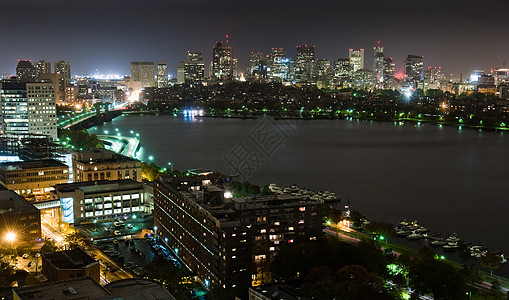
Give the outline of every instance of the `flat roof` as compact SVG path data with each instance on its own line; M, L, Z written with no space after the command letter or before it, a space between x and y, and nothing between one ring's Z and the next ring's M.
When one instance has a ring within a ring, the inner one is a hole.
M175 298L160 284L154 281L150 280L135 278L127 279L111 282L104 287L112 294L111 298L115 297L117 299L119 298L125 300L136 300L140 299L153 300L175 300ZM108 297L104 297L103 300L109 299Z
M43 254L44 258L50 261L52 265L60 269L81 269L93 263L98 263L97 261L80 248L72 250L68 250Z
M32 286L17 288L13 289L14 293L22 299L48 299L57 300L80 299L95 299L102 298L107 299L110 294L107 289L106 289L89 277L83 277L85 278L72 279L53 282L49 282Z
M14 162L8 162L0 163L0 169L7 171L37 169L55 167L64 167L68 168L68 166L61 162L57 160L53 159L47 159L43 160L33 160Z
M123 180L112 181L108 180L96 181L80 182L59 184L55 185L55 190L62 193L69 192L73 192L77 190L82 190L86 194L92 194L105 192L124 191L126 190L143 189L143 183L130 179L125 179Z
M4 202L2 204L2 209L0 209L0 214L7 214L27 212L33 212L40 211L34 205L26 200L23 196L19 195L13 191L9 190L2 190L0 200L0 202ZM7 208L3 205L6 201L11 201Z

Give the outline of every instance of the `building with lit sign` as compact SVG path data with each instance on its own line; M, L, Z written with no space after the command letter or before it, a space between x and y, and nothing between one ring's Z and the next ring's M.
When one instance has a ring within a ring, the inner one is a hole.
M62 184L56 185L52 195L52 199L59 199L61 203L62 215L62 222L78 224L96 219L111 219L141 213L150 213L150 208L152 204L148 201L152 198L148 196L150 189L140 182L132 180L120 180L116 181L107 181L85 182Z

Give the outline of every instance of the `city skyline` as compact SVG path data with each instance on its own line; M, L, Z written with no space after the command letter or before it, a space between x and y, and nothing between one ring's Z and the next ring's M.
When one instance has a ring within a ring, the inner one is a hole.
M373 1L368 1L361 7L351 4L328 3L318 0L311 8L298 1L291 4L262 2L238 4L232 1L217 1L213 3L198 1L113 1L103 3L93 0L86 6L54 0L41 3L32 0L20 1L6 1L0 17L7 24L14 24L0 28L0 35L8 46L1 51L0 64L0 75L13 74L18 60L23 59L71 62L73 74L115 73L128 75L130 61L167 61L169 73L175 75L178 62L186 59L187 50L202 50L206 64L212 60L212 47L216 41L224 40L227 33L234 50L234 57L239 58L239 74L247 69L251 50L268 53L271 47L284 47L290 57L295 57L297 45L306 44L316 45L316 58L324 58L332 61L348 57L348 48L366 48L366 57L372 57L372 49L380 39L385 47L386 55L394 58L397 72L401 74L405 57L410 54L424 56L424 66L441 66L448 75L462 73L464 78L473 70L479 68L488 70L502 66L507 57L508 42L497 38L503 35L503 19L495 17L507 5L488 1L481 12L466 3L429 1L426 7L397 1L385 6L378 5ZM23 22L19 22L19 15L11 12L23 10ZM478 41L479 35L483 37L482 43ZM60 35L63 42L58 43ZM371 68L370 62L365 66Z

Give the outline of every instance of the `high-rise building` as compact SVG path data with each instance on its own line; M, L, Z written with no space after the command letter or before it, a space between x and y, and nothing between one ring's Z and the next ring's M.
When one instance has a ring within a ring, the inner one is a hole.
M154 224L157 228L156 233L162 242L177 255L180 260L208 287L216 286L226 288L244 288L252 282L264 282L270 280L269 264L283 245L304 241L316 240L321 234L321 226L322 202L288 195L272 195L268 196L235 198L231 192L231 178L223 175L209 172L202 172L182 177L161 177L154 182Z
M405 81L410 82L415 84L422 81L423 77L423 56L409 55L408 56L405 60L404 71L404 77Z
M46 135L54 139L57 138L56 109L55 92L54 84L45 82L41 83L11 83L5 82L0 84L0 95L1 123L2 133L6 135L16 135L29 134Z
M267 78L267 74L268 56L260 52L251 52L250 55L250 66L248 70L249 75L255 79L256 80L266 79Z
M223 44L223 42L217 42L213 48L212 72L212 77L217 80L233 80L234 76L234 69L233 48L227 43Z
M18 60L18 63L16 69L16 73L17 81L21 83L34 82L36 81L36 70L35 68L29 60Z
M154 62L131 62L131 78L135 81L141 82L141 87L144 88L151 87L155 87L154 72Z
M187 61L185 65L185 81L189 83L202 83L205 78L205 67L203 59L203 51L188 51L188 57Z
M38 76L41 74L47 74L51 73L51 63L43 60L41 61L36 62L35 66L36 70L36 75Z
M188 51L187 56L187 60L180 62L177 68L177 83L180 84L187 83L191 84L202 83L205 78L205 67L203 59L203 51Z
M71 82L71 64L68 62L62 61L58 61L60 62L55 62L55 73L58 74L62 74L63 81L64 81L62 85L65 89L65 86Z
M41 82L43 83L27 83L26 86L28 106L28 132L31 134L40 134L47 135L54 139L57 139L57 115L56 110L55 85L52 83Z
M356 71L364 69L364 49L357 50L349 49L349 54L350 64L352 68L352 72L356 72Z
M377 88L383 88L384 76L384 61L385 63L384 47L382 46L380 41L378 41L377 45L374 46L373 63L373 71L375 72L376 76L376 82Z
M28 134L28 108L27 97L26 84L22 83L4 82L0 84L0 117L2 122L1 127L2 135L13 135Z
M340 87L347 87L347 83L350 81L352 73L352 68L350 63L350 59L345 58L341 58L334 62L334 84Z
M392 58L390 57L384 57L383 64L383 70L382 75L383 73L382 79L378 87L378 88L389 89L394 89L395 87L395 64ZM378 82L378 76L377 78L377 84Z
M269 60L268 69L268 77L272 80L286 82L290 80L290 59L286 55L286 53L283 48L272 48Z
M296 82L302 82L311 81L312 73L312 69L315 57L315 46L305 45L300 45L296 47L297 49L297 54L295 62L293 69L293 80Z
M168 68L166 63L164 62L159 62L157 66L157 87L160 88L164 88L168 87Z
M320 88L329 88L332 82L333 74L331 67L330 61L325 59L318 59L313 63L312 80L312 81L317 83L317 87Z

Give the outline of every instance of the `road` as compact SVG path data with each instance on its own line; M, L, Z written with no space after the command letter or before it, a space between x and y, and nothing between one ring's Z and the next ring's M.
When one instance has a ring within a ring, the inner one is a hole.
M96 259L101 261L100 266L100 283L103 285L107 284L110 282L125 279L133 278L134 276L128 272L122 269L122 267L112 260L99 250L93 247L89 250L95 255L95 259ZM60 247L64 246L65 236L59 231L43 221L41 224L42 233L44 238L51 238ZM107 270L105 263L114 268L116 272L111 272Z
M101 140L110 142L112 145L110 149L111 150L126 156L136 158L136 151L138 147L140 142L138 138L134 137L130 137L114 135L96 135Z

